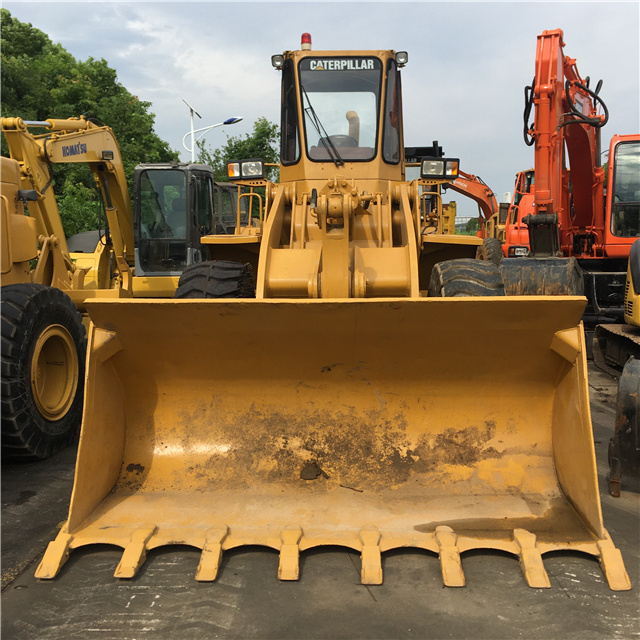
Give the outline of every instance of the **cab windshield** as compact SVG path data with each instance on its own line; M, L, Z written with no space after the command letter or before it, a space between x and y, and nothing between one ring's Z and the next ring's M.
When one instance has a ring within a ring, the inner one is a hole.
M612 203L611 231L614 235L620 237L635 237L640 236L640 142L626 142L618 144L615 151Z
M312 160L333 162L339 165L342 161L369 160L374 157L378 135L378 121L382 76L382 61L372 57L345 57L341 58L305 58L300 61L299 70L307 156Z
M187 252L186 237L187 233L186 196L186 175L183 171L160 170L146 170L141 175L138 205L139 209L139 255L141 271L148 274L178 273L186 266Z

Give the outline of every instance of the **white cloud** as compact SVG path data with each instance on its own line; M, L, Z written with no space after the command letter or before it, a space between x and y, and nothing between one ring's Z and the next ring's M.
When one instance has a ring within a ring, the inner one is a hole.
M279 122L280 75L271 68L270 55L299 47L301 33L311 31L314 49L393 49L409 51L409 63L403 73L405 132L407 145L428 145L437 138L448 154L460 157L463 169L481 176L498 194L512 189L515 172L533 165L532 150L522 141L524 87L533 77L537 35L544 30L563 28L567 54L576 58L580 73L605 82L601 93L610 110L610 122L603 131L603 150L613 134L639 131L639 4L634 2L353 2L349 3L89 2L82 11L59 2L4 2L4 7L20 20L41 29L79 59L105 58L127 90L152 103L157 133L180 151L182 138L189 126L189 113L181 98L185 98L203 115L202 127L237 114L245 120L232 128L216 129L205 140L215 146L223 143L226 135L245 135L259 116ZM466 215L474 215L476 205L457 201Z

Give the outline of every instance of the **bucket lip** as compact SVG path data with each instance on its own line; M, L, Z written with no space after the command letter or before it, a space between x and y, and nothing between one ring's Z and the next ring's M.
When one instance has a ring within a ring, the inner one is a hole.
M149 305L155 306L176 305L247 305L265 304L296 305L308 304L315 305L339 304L344 305L403 304L467 304L480 302L493 305L522 304L532 305L559 304L587 304L587 298L583 296L547 296L524 295L520 296L477 296L442 298L434 297L383 297L361 298L229 298L207 299L143 298L114 299L110 298L96 298L86 301L87 307L115 305L132 305L136 306Z

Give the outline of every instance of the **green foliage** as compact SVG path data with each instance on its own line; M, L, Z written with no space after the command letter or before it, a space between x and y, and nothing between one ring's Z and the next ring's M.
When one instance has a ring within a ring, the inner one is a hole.
M460 223L456 225L455 234L458 235L476 236L478 231L480 230L480 223L479 218L470 218L467 222L463 231L460 227L464 223Z
M465 229L465 235L476 235L480 229L479 218L471 218L467 223Z
M82 184L65 183L61 196L57 197L57 202L64 228L66 237L82 232L100 228L104 226L104 215L97 190L88 188Z
M140 162L165 162L178 159L179 155L154 133L155 115L148 111L152 103L139 100L118 82L116 71L110 68L104 59L78 61L59 44L54 44L45 33L12 17L8 10L0 9L1 33L1 66L2 116L20 117L26 120L45 120L49 118L66 118L84 115L95 123L109 126L114 132L120 148L130 193L132 186L133 168ZM91 206L85 208L87 190L95 190L94 178L87 166L79 164L53 166L53 186L66 230L78 228L82 230L96 228L97 218L93 214L97 201L90 197ZM5 139L2 139L2 155L9 155ZM88 220L81 223L73 216L81 216L84 210ZM72 197L80 198L77 207L71 203Z
M262 117L254 122L252 134L246 134L244 138L237 136L228 137L225 145L216 149L206 148L203 140L197 141L198 161L211 166L213 168L216 181L228 181L227 172L227 162L233 160L240 160L254 158L260 158L269 163L279 163L279 127ZM274 167L267 167L267 178L273 181L277 180L278 169Z

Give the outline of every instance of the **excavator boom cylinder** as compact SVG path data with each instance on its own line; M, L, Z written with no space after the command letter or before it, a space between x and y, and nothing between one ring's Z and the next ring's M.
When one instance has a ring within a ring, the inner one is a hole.
M584 338L580 321L584 298L524 297L510 298L442 298L342 300L105 300L86 303L91 318L84 417L69 519L47 551L36 575L40 578L54 578L72 549L94 543L109 543L124 549L115 575L131 578L142 564L148 550L167 544L187 544L203 550L197 580L215 580L223 551L245 545L263 545L280 551L279 579L297 580L300 551L323 545L341 545L362 553L362 583L382 583L381 553L399 547L415 547L438 553L445 585L464 586L461 554L471 549L500 549L518 558L530 587L550 586L541 555L565 548L598 557L612 589L631 588L619 554L602 525L589 406Z

